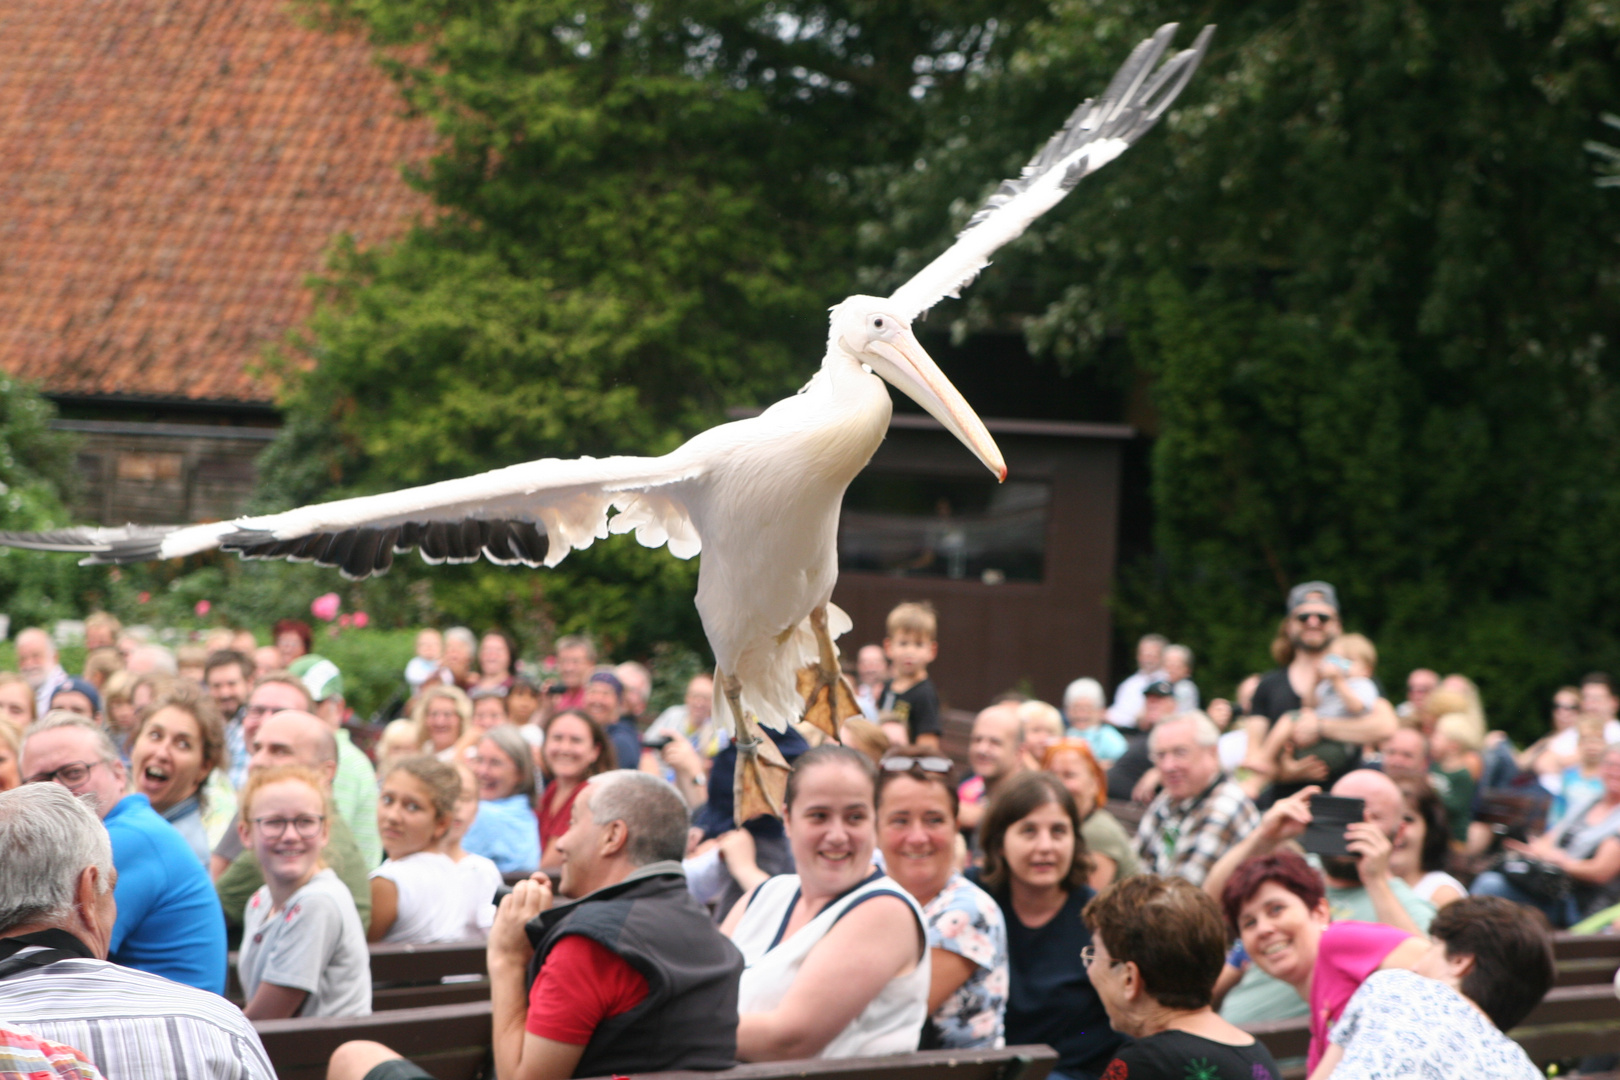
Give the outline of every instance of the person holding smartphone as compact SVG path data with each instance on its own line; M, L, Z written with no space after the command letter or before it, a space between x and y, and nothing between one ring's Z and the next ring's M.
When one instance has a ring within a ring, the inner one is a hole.
M1411 935L1424 935L1435 914L1435 906L1420 897L1390 869L1390 856L1405 827L1403 797L1396 784L1380 772L1358 768L1333 786L1331 795L1364 800L1364 819L1347 825L1343 833L1346 855L1323 855L1310 869L1320 880L1331 920L1381 924ZM1204 882L1205 891L1221 903L1228 880L1243 863L1256 856L1271 855L1294 845L1312 822L1311 799L1321 791L1313 786L1275 804L1261 819L1260 825L1214 864ZM1288 984L1269 975L1250 946L1251 965L1245 971L1229 965L1216 989L1225 995L1219 1011L1226 1020L1240 1024L1306 1015L1307 1004Z

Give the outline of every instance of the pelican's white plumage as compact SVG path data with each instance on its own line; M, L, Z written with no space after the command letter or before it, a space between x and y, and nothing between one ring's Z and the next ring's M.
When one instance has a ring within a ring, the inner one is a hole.
M1137 47L1100 99L1085 102L1015 180L1004 182L948 249L888 298L852 296L834 308L822 367L798 394L772 405L757 417L717 426L660 458L542 459L452 481L206 525L0 534L3 545L83 553L91 563L170 558L221 548L252 558L311 560L359 578L388 569L395 554L415 548L430 562L488 560L555 567L568 553L615 533L634 533L640 542L686 559L703 552L695 601L726 689L715 701L744 748L751 745L749 715L780 732L804 710L795 675L813 663L825 678L837 678L831 640L849 628L849 620L830 603L837 572L836 533L843 492L881 444L893 409L884 381L912 397L971 449L1000 481L1007 467L984 425L917 342L910 323L943 297L957 295L1000 248L1153 126L1186 84L1206 48L1213 28L1206 27L1191 48L1158 65L1176 28L1170 23Z

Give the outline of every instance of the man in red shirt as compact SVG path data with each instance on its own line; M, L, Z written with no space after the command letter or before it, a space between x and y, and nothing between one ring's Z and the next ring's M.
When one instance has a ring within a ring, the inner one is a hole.
M563 862L555 902L551 880L537 873L502 901L488 941L495 1066L498 1080L544 1080L690 1069L719 1070L735 1065L738 985L743 959L688 892L680 862L686 846L687 810L678 792L660 777L620 769L592 778L575 801L570 828L555 842ZM429 1075L377 1043L353 1042L339 1047L329 1065L328 1080L408 1080Z

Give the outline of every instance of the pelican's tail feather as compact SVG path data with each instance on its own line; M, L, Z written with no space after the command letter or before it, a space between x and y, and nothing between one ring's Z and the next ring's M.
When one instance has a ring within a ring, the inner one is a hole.
M798 670L819 661L819 650L809 616L777 638L745 649L735 664L734 673L742 685L741 704L762 726L777 732L785 731L789 723L800 719L806 705L797 685ZM853 624L849 616L834 604L827 603L828 633L835 641L852 628ZM730 713L729 704L723 694L716 693L714 706L719 719L733 731L740 730Z

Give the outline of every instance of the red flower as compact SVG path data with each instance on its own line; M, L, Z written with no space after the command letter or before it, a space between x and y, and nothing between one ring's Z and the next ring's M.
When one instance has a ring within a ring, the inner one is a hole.
M204 599L197 602L194 608L195 612L198 617L206 617L211 609L211 601Z
M151 595L149 591L143 591L137 594L137 602L144 605L150 601Z

